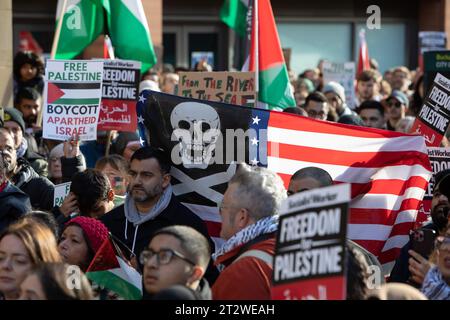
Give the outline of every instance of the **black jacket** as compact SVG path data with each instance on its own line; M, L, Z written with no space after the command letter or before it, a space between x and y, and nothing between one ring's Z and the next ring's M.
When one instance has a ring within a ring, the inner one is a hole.
M413 286L421 288L415 283L409 281L411 274L409 270L409 261L410 256L408 252L411 248L411 243L408 241L401 250L398 258L396 259L395 264L390 274L389 282L394 282L407 283ZM419 229L434 229L439 235L439 230L437 226L433 223L428 223ZM423 257L427 259L429 257Z
M0 234L10 224L25 214L29 211L31 211L31 207L29 197L19 189L13 185L8 181L6 187L0 193Z
M150 238L156 231L164 227L175 225L183 225L192 227L205 236L208 240L211 246L211 252L214 252L214 244L208 234L204 221L186 207L180 203L173 194L167 207L155 218L139 225L136 237L134 253L138 259L142 250L148 246ZM132 248L136 227L126 219L123 204L104 215L100 219L106 226L113 235L131 249ZM218 275L218 271L211 261L205 275L205 277L210 284L214 283ZM125 230L127 230L127 234L125 236Z
M182 285L176 285L162 290L151 297L152 300L212 300L212 294L211 289L207 281L203 278L202 278L198 287L196 290L194 290Z
M20 168L18 172L12 177L11 182L30 197L31 206L36 209L45 210L49 211L53 208L54 196L54 184L46 178L38 175L25 159L19 157L17 164Z

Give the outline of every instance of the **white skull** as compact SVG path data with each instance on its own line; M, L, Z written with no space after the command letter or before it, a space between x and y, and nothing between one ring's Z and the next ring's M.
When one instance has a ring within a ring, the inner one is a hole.
M194 102L184 102L177 105L173 110L170 117L172 127L173 127L172 139L179 141L179 145L182 163L185 168L197 168L204 169L208 167L214 151L216 147L216 143L220 135L220 121L219 116L214 108L206 104Z

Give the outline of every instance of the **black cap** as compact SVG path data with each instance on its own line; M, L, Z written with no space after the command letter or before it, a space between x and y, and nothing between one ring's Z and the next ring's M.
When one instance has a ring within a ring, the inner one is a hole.
M436 190L445 195L448 197L450 196L450 169L446 169L439 172L435 174L435 183L434 190Z
M25 122L24 122L22 113L18 110L14 108L5 108L4 111L4 122L13 121L17 123L21 128L23 133L25 133Z

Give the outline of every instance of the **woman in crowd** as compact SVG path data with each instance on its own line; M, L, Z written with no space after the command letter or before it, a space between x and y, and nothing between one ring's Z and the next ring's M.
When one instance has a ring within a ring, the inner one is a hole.
M19 90L24 87L31 87L35 89L42 95L44 86L44 80L43 76L44 72L44 64L42 60L38 55L33 52L29 51L19 51L14 58L14 95L16 95Z
M107 175L115 195L114 199L114 203L115 207L119 206L124 203L126 193L128 184L128 173L129 165L125 158L119 155L113 154L114 155L106 156L101 158L96 162L95 169L96 169Z
M8 227L4 233L0 236L0 295L3 299L12 300L19 298L20 292L20 285L32 269L37 267L43 263L61 262L61 258L58 252L56 239L52 231L46 226L31 219L22 219Z
M21 300L93 300L93 295L91 285L82 271L77 267L62 263L45 263L30 272L21 285ZM77 276L76 285L68 286L67 284L72 282L70 278L72 276Z

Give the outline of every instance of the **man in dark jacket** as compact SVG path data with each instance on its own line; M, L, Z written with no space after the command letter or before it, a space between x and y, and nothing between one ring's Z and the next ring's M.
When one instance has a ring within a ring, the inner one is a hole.
M6 178L6 167L5 163L3 159L3 153L1 153L0 158L0 202L1 206L0 213L0 233L2 233L8 225L12 223L31 210L30 200L28 196L10 183ZM0 137L0 144L2 143Z
M419 254L411 250L411 244L409 241L401 250L400 254L395 263L390 275L389 282L397 282L408 283L416 287L420 288L423 278L430 267L428 260L428 257L423 257ZM443 231L444 231L448 223L448 214L450 207L450 168L437 173L435 176L436 183L433 192L433 198L431 204L431 217L432 221L424 225L421 229L431 229L435 231L437 236Z
M156 231L164 227L175 225L185 225L194 228L207 238L213 251L215 246L208 234L205 223L197 216L179 202L172 192L170 169L170 161L161 150L150 147L145 147L136 151L131 158L130 165L130 181L125 203L100 218L114 236L130 248L134 255L139 256L141 252L148 244L149 240ZM209 282L213 282L218 272L210 263L206 276Z
M6 165L6 176L14 185L30 197L31 206L36 209L49 210L53 207L54 191L54 185L46 177L40 177L28 163L25 159L21 158L17 159L13 139L8 130L4 128L0 128L0 149L3 153L3 158Z
M159 230L153 235L147 248L142 251L140 257L140 262L144 266L143 275L144 290L155 299L161 299L160 294L168 298L173 299L176 297L167 297L167 292L163 294L162 290L168 289L180 285L191 290L191 294L198 300L211 300L211 291L207 282L203 277L209 263L211 254L209 244L206 238L197 231L190 227L184 226L170 226Z
M22 114L19 110L12 108L5 108L4 110L5 118L4 127L9 130L14 140L15 147L17 154L17 158L25 158L38 175L43 176L48 176L48 163L44 157L36 152L38 148L35 140L33 136L25 132L25 123Z

